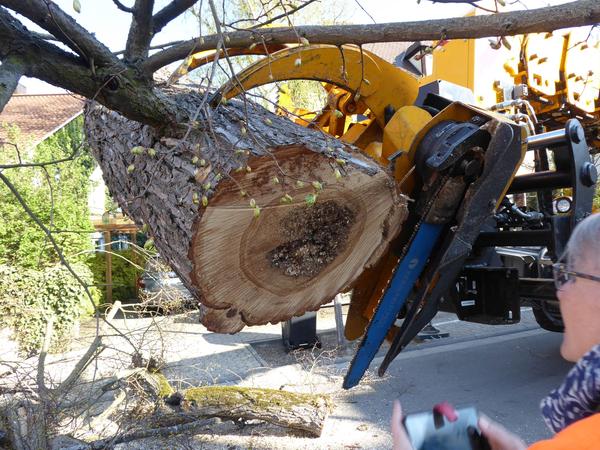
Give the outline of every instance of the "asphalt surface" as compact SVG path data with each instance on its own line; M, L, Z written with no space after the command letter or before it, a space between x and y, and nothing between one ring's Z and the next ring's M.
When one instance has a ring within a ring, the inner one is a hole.
M452 314L439 313L434 322L438 329L451 334L448 338L412 343L391 365L383 379L374 374L386 351L386 345L373 362L369 372L360 386L339 394L334 412L328 420L328 427L342 431L351 423L356 427L367 423L373 432L372 440L357 439L356 445L362 448L386 448L390 443L382 432L388 429L393 399L399 398L406 413L421 412L442 401L448 401L457 407L472 406L521 436L528 444L551 435L540 416L539 401L560 383L571 366L560 357L559 350L562 334L544 331L536 324L530 309L523 308L521 324L505 326L492 326L459 322ZM354 352L355 343L337 350L335 355L328 354L336 344L335 332L324 331L319 334L323 342L322 361L331 373L338 373L340 382ZM289 363L302 354L285 354L280 340L251 344L268 365L273 365L278 360L282 363ZM319 360L319 354L313 354L313 360Z
M433 321L440 330L450 334L447 338L413 342L394 360L383 379L374 374L387 349L385 344L360 385L348 391L341 389L343 378L358 342L337 344L333 308L319 310L317 326L323 348L287 353L282 343L280 325L250 327L235 335L210 334L194 317L167 319L161 324L160 341L167 362L163 372L177 388L209 384L232 384L326 394L332 396L334 409L325 422L321 437L311 438L263 424L252 424L242 427L227 421L212 427L208 432L179 437L189 439L183 447L174 446L174 441L146 440L118 448L123 450L165 448L244 449L390 449L391 443L389 423L393 400L399 398L406 413L425 411L440 401L448 401L458 407L471 405L518 434L528 443L551 436L539 413L539 401L559 384L571 366L560 358L559 351L561 334L544 331L536 324L530 309L524 308L519 325L493 326L460 322L452 314L440 313ZM146 330L148 318L114 322L119 328ZM148 342L148 331L143 331L143 342Z

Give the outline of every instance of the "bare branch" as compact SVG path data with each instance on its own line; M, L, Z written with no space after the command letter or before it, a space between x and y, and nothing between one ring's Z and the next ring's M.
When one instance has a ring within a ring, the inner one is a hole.
M128 7L124 5L118 0L113 0L113 2L120 10L124 12L131 13L133 12L133 8Z
M54 3L50 0L1 0L0 4L24 16L49 32L91 64L92 62L107 65L120 64L118 59L111 53L109 49L105 46Z
M153 18L153 34L160 32L168 23L180 15L193 5L199 1L197 0L174 0L155 14Z
M59 386L55 391L55 394L60 395L65 395L71 390L75 383L89 364L97 358L104 349L101 336L96 336L83 356L79 360L69 375Z
M305 2L288 11L273 17L259 24L252 26L251 29L254 29L265 26L278 20L286 17L290 17L297 12L302 9L316 1L317 0L306 0Z
M133 10L133 17L126 45L125 58L128 61L133 61L147 57L151 40L153 35L152 30L152 13L154 4L154 0L136 0Z
M44 376L45 372L45 362L51 343L53 335L54 317L51 316L47 318L46 327L44 335L43 340L41 351L38 359L37 376L37 381L38 391L42 399L45 399L47 391L48 390L45 384Z
M150 437L172 436L178 434L191 431L198 432L201 428L214 423L214 419L202 419L187 423L181 424L157 428L146 429L110 438L103 439L86 444L74 445L67 448L64 450L96 450L110 448L118 444Z
M161 125L172 122L174 114L172 106L167 99L159 98L155 92L146 84L128 79L128 69L121 66L115 67L96 68L94 72L79 58L38 37L34 36L8 11L0 7L0 57L16 56L21 58L25 68L24 75L34 77L94 100L135 120L150 124Z
M2 61L2 65L0 65L0 111L2 111L4 107L9 100L16 89L19 81L25 70L23 63L18 57L9 57Z
M379 42L411 41L444 39L475 38L514 35L539 32L548 32L562 28L591 25L600 22L600 3L596 0L581 0L570 3L530 10L460 18L380 24L330 26L316 26L282 27L233 32L224 35L229 47L244 47L263 41L268 44L297 42L298 34L312 43L317 43L338 45L345 44L360 44ZM183 42L151 56L143 65L145 72L153 72L164 66L184 58L191 53L215 48L220 37L216 34Z

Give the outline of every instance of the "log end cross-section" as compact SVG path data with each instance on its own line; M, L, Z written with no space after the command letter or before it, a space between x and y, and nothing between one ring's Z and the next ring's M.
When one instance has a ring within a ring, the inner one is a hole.
M274 150L273 154L251 158L248 163L253 168L251 173L234 174L219 184L214 197L198 217L193 235L190 256L193 268L191 278L201 292L202 303L210 308L202 321L212 331L237 332L244 326L282 321L318 308L350 285L363 270L381 256L398 232L405 215L405 204L387 173L366 158L356 154L344 167L345 177L336 178L331 158L300 146ZM257 218L248 200L252 198L261 210ZM320 180L324 189L316 191L310 180ZM318 197L312 205L313 194Z

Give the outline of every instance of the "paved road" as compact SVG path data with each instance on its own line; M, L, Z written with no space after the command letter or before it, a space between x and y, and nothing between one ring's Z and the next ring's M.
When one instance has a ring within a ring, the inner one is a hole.
M337 350L331 310L321 311L318 323L324 346L322 352L305 352L286 354L281 343L279 325L252 328L235 335L214 335L187 325L183 329L175 322L165 332L173 335L174 347L186 355L173 352L177 360L168 364L175 375L185 369L190 380L196 379L191 369L207 372L210 365L214 370L214 381L238 383L255 386L325 392L333 395L335 408L327 420L321 438L290 437L284 432L263 427L248 427L241 430L228 428L210 435L193 437L195 448L316 449L379 449L390 448L389 422L393 398L400 398L407 413L427 410L435 403L446 400L458 406L472 405L519 434L529 443L550 436L539 414L539 400L558 385L570 367L559 355L561 335L541 330L535 323L530 310L524 309L521 324L496 327L459 322L450 314L440 313L434 321L439 328L450 333L449 338L412 344L393 362L384 378L380 379L370 373L362 384L349 391L341 391L341 382L353 351L352 345ZM371 366L376 370L384 354L380 354ZM155 442L157 448L161 448L162 442Z
M400 356L389 369L389 378L372 384L371 388L348 393L347 399L354 407L343 414L358 415L366 420L370 417L381 417L385 425L392 398L400 398L407 413L421 411L440 401L446 400L456 405L473 405L494 419L501 422L530 442L549 436L539 412L539 400L560 382L571 365L563 361L558 354L561 336L538 329L430 347L421 347Z
M481 411L515 431L530 443L550 435L540 415L538 403L549 391L558 385L570 367L558 354L562 335L541 330L535 322L530 310L524 308L521 324L508 326L489 326L459 322L450 314L440 313L434 321L439 328L450 333L450 338L410 345L391 365L386 376L382 380L370 372L361 385L349 391L341 391L341 381L354 350L352 345L345 349L332 350L335 345L335 332L322 330L321 335L324 344L323 353L311 353L285 354L280 339L251 343L252 348L265 367L271 367L255 377L245 379L252 384L264 386L293 388L306 379L318 390L333 393L336 408L327 420L321 439L272 438L265 434L259 442L253 442L254 448L353 448L376 449L390 448L389 421L393 399L400 398L407 413L426 410L436 403L446 400L458 406L474 405ZM299 362L305 372L311 361L317 366L308 379L293 363ZM385 352L385 348L371 366L375 371ZM328 317L318 319L324 325L332 322Z

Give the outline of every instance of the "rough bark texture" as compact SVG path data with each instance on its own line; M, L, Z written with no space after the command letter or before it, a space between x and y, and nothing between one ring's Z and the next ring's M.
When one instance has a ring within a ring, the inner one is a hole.
M211 279L196 279L194 273L201 273L188 257L193 236L203 213L211 209L215 190L219 192L221 182L225 191L235 186L237 199L245 178L235 169L242 167L247 179L252 179L251 186L242 188L251 193L251 188L269 185L270 179L256 179L244 169L258 158L277 162L277 150L300 144L304 150L321 155L332 178L334 171L329 165L334 157L344 157L353 170L367 178L379 176L379 185L387 186L386 214L378 211L382 225L374 229L377 233L359 263L351 259L354 269L337 282L335 293L327 291L325 297L311 300L310 305L289 306L282 303L280 309L245 318L241 306L225 298L210 301L202 320L212 331L235 333L246 325L286 319L326 302L359 275L361 268L380 256L399 229L404 209L389 178L375 163L355 153L352 148L321 133L298 126L249 102L234 101L214 109L204 107L190 128L155 129L127 119L96 104L90 106L86 115L86 131L111 193L126 213L140 224L147 224L161 255L174 269L188 288L203 301L200 291L210 284ZM193 117L202 103L201 96L182 92L171 92L171 99ZM216 258L229 253L239 253L241 248L224 244ZM252 221L253 209L247 206L245 216ZM201 198L208 198L208 208L203 208ZM328 195L327 187L323 192L324 198ZM258 207L265 207L258 199Z
M330 405L327 398L319 395L294 393L280 390L247 388L234 386L189 388L185 391L180 413L173 417L184 417L197 420L202 417L217 417L235 419L260 420L284 427L307 432L316 437L320 436L326 418L330 411ZM169 416L165 416L164 420L169 421Z
M46 413L40 403L21 394L5 394L0 399L0 425L4 425L8 431L9 435L9 440L14 450L46 449L48 447L46 423Z

